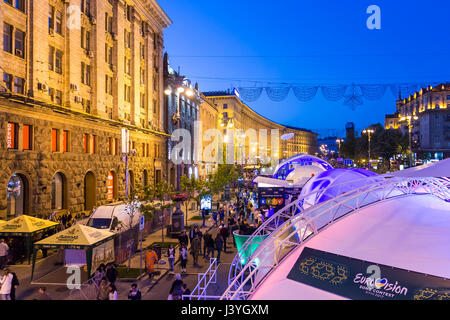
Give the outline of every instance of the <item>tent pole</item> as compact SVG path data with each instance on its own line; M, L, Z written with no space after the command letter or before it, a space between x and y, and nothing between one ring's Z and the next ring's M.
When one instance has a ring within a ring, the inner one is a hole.
M89 247L86 251L86 258L87 268L88 278L89 280L91 275L92 257L92 247Z
M34 274L35 267L36 255L38 249L35 246L33 249L32 269L32 270L30 282L32 282Z

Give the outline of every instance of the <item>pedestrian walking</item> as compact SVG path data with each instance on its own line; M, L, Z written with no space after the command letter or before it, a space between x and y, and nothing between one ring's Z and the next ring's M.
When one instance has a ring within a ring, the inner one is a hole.
M169 294L169 300L181 300L183 293L183 281L181 280L181 276L180 274L176 274L176 279L172 284Z
M202 226L203 228L206 227L206 222L205 224L206 220L206 216L207 212L206 210L202 210L202 219L203 221Z
M206 254L207 242L210 236L210 235L207 231L203 237L203 257L205 260Z
M210 254L211 254L211 258L214 258L214 254L215 246L214 240L211 234L208 234L208 236L207 240L205 244L206 248L206 255L205 260L209 259Z
M195 237L196 231L194 227L192 227L189 232L189 242L191 245L193 240Z
M201 251L201 241L199 238L198 234L196 234L191 244L191 254L193 257L193 264L194 266L198 266L198 256L200 255Z
M13 276L11 272L7 269L4 269L3 272L0 282L1 287L0 288L0 295L1 293L2 300L11 300L11 299L10 295L11 291Z
M184 243L186 247L187 245L188 247L188 237L185 230L184 229L182 233L179 237L180 248Z
M100 283L102 279L102 278L106 276L106 267L104 263L100 264L96 271L95 271L93 279L95 283L96 286L99 287Z
M227 226L225 226L223 222L219 228L219 232L222 237L224 242L223 245L224 246L223 249L226 254L227 249L226 246L226 245L228 234L229 233L228 230Z
M8 255L9 247L6 243L4 238L0 239L0 269L2 269L6 266L7 260Z
M185 244L182 244L181 248L180 249L180 259L181 271L182 273L186 273L186 268L188 256L188 252L187 248Z
M108 287L109 294L108 295L108 300L118 300L118 295L116 287L114 284L110 284Z
M217 252L217 262L220 262L221 253L223 246L223 239L220 233L221 232L218 232L215 239L215 245Z
M11 300L16 300L16 296L15 294L17 289L19 285L19 281L17 276L16 273L12 272L11 273L13 276L11 286L10 296Z
M110 284L115 284L117 278L118 272L113 263L108 263L106 267L106 277Z
M218 221L218 212L216 211L215 210L212 214L213 219L214 223L214 227L217 227Z
M146 267L149 278L151 278L155 272L154 264L158 262L158 256L154 249L152 247L148 250L147 250L145 263L146 265Z
M128 299L131 300L140 300L142 299L142 295L141 291L137 288L137 284L135 283L134 282L131 286L131 289L128 294Z
M174 270L175 254L175 249L174 249L172 244L170 244L167 252L168 256L168 260L170 269L170 274L174 274Z
M97 300L108 300L109 298L109 288L108 281L106 277L105 277L101 280L97 293Z

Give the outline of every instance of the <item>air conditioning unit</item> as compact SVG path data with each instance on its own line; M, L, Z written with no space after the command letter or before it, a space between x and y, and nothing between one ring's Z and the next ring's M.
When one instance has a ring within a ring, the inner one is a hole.
M23 56L23 51L19 49L15 49L15 54L19 56Z
M45 91L47 90L47 85L42 83L38 83L37 88L38 86L38 90Z

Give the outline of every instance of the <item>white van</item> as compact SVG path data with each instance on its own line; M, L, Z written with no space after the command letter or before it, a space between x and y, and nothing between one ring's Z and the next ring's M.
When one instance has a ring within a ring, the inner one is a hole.
M123 204L109 204L101 206L95 209L95 210L90 217L86 225L93 228L102 229L108 230L112 232L119 233L128 229L130 225L130 216L126 213L125 209L126 205L122 203ZM133 218L132 227L136 226L139 222L141 214L138 208Z

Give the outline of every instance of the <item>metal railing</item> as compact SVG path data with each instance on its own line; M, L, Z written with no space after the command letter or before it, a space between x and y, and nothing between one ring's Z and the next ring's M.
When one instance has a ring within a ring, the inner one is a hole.
M248 260L243 263L239 261L239 252L236 256L230 269L229 280L229 286L220 299L247 299L251 296L266 277L286 257L296 248L344 216L352 213L363 207L382 201L398 197L416 194L430 194L446 201L450 201L450 191L445 180L437 178L398 178L384 179L376 176L370 178L360 179L346 182L340 185L332 186L302 197L284 207L262 225L244 245L240 251L245 251L255 237L270 230L270 235L259 246ZM331 188L339 188L335 190L336 197L318 204L309 203L311 195L316 196L318 192L323 194ZM349 184L365 180L365 185L349 190Z
M206 294L208 288L210 284L215 284L217 280L217 258L210 258L210 265L207 270L203 273L198 273L198 282L196 286L189 295L183 295L182 298L184 300L193 300L191 299L204 300L212 299L216 300L220 298L220 296L210 296Z
M81 284L79 288L71 289L69 292L69 296L68 296L67 300L96 300L99 287L94 279L94 277L93 277L88 280L82 284Z

